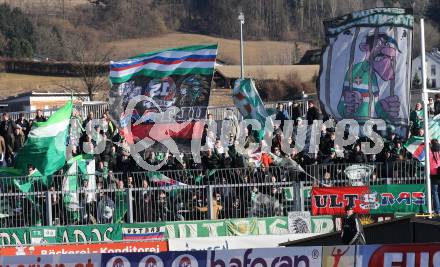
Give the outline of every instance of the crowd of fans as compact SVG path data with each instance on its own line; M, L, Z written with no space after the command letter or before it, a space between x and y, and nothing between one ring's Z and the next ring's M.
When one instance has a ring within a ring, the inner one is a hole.
M57 219L59 224L84 223L104 223L129 220L126 208L120 220L116 218L117 209L126 205L126 197L121 198L116 195L117 191L127 192L127 188L133 188L133 218L134 222L204 219L208 218L208 206L211 201L213 208L212 218L230 218L254 216L267 216L284 215L296 206L285 193L289 191L279 183L299 179L304 179L307 175L320 185L334 185L343 173L340 169L348 163L377 163L384 167L374 170L371 178L409 175L407 169L395 169L396 162L404 162L413 157L403 146L405 139L395 133L392 128L387 128L385 135L385 146L382 152L376 155L365 155L360 144L371 140L361 137L352 145L341 148L335 145L335 128L322 128L319 149L316 153L311 153L307 150L299 151L295 146L295 129L292 136L285 137L282 131L286 120L293 120L296 126L307 124L312 125L314 120L325 119L313 101L309 101L307 111L304 115L298 103L293 103L289 113L283 103L277 106L276 120L282 121L280 125L274 127L273 138L270 151L251 154L242 154L237 149L237 132L230 131L228 143L222 143L210 126L213 120L209 113L202 138L202 145L205 149L199 162L186 153L178 156L157 151L145 151L144 160L153 166L165 160L159 172L146 172L130 157L130 145L119 133L117 128L107 113L103 114L99 123L94 125L90 122L96 118L91 111L84 120L76 110L73 115L68 142L68 158L94 151L100 144L105 144L101 152L95 155L96 188L102 192L90 192L90 178L83 179L81 183L82 192L79 198L80 216L73 221L68 214L69 209L59 193L52 193L52 216ZM1 162L3 166L11 166L14 160L14 156L24 144L33 122L47 121L40 109L33 120L27 121L22 113L17 121L13 121L4 112L0 126L0 144ZM164 180L152 178L160 172L168 179L166 185L178 183L192 186L207 185L241 184L245 187L216 187L212 195L207 191L207 187L177 190L156 187L164 185ZM411 121L409 135L423 135L423 111L419 102L409 116ZM259 139L259 134L250 127L245 130L244 148L265 146L265 142ZM280 167L292 167L296 170L310 170L309 166L319 166L320 172L292 175L292 171L281 171ZM440 96L436 96L436 101L431 101L428 107L430 116L440 113ZM54 192L61 192L63 184L63 179L54 179L54 183L48 188L42 189ZM237 121L229 116L224 119L238 125ZM31 225L25 220L21 220L21 225ZM252 183L266 183L260 186L253 186ZM288 149L282 143L287 139ZM58 172L61 178L66 170ZM46 209L45 205L41 202L41 210ZM339 162L342 167L334 168ZM31 165L29 172L35 171Z

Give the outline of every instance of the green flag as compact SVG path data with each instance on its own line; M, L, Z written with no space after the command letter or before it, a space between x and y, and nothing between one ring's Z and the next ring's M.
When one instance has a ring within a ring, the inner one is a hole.
M125 191L119 190L115 192L115 212L113 218L113 223L119 223L123 222L125 214L127 213L128 209L126 198L127 196Z
M38 188L42 181L47 179L42 179L42 174L36 169L26 177L16 178L13 179L13 182L20 192L24 193L27 200L32 204L32 208L33 212L27 215L31 221L31 225L41 225L42 215L42 206L38 203L35 192L35 188Z
M28 138L22 149L18 153L15 160L15 168L23 170L28 170L28 164L31 164L44 176L50 175L61 169L65 165L66 141L73 105L71 100L68 103L57 111L45 122L35 122L32 129L29 133Z
M259 95L254 83L251 79L238 79L235 83L233 91L233 100L236 107L238 108L244 119L255 119L260 123L261 127L259 131L259 138L261 141L264 137L264 130L266 122L266 118L269 116ZM270 129L273 129L273 123L272 120L268 120L272 125L269 125Z
M208 170L210 171L206 175L202 173L200 173L197 177L196 175L195 180L196 184L201 184L203 181L205 177L209 177L208 178L212 176L212 175L216 173L216 172L215 168L214 170Z
M34 184L42 180L42 176L40 172L36 170L26 177L21 179L17 178L13 181L15 185L19 190L20 192L25 193L30 193L34 192ZM28 199L34 204L35 204L35 195L31 194L25 194Z
M63 193L63 203L66 209L69 218L72 222L79 220L79 195L78 193L80 186L78 179L78 161L74 159L71 163L69 168L66 173L66 176L64 177L62 189Z
M87 155L79 155L75 157L70 159L67 163L68 166L70 166L67 172L63 182L63 187L64 197L63 201L66 208L69 214L69 218L74 221L79 218L79 212L81 205L79 202L79 191L82 184L84 180L88 181L87 191L92 192L96 191L95 165L95 161L93 155L85 154Z

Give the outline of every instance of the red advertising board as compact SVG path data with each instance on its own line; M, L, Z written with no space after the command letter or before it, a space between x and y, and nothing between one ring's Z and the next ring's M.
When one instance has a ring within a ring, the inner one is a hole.
M344 214L344 206L350 205L354 207L354 211L359 214L369 214L369 209L362 208L361 205L364 195L369 193L369 186L357 186L355 187L312 187L312 215L339 215Z
M89 244L66 244L44 245L21 247L22 246L0 248L0 256L32 255L45 255L68 254L83 254L106 253L112 253L151 252L156 253L168 251L168 245L167 241L149 241L147 242L125 242L111 243Z
M404 244L380 245L358 246L358 262L359 266L373 267L382 266L390 267L395 266L432 267L440 266L440 244L430 243L426 244Z

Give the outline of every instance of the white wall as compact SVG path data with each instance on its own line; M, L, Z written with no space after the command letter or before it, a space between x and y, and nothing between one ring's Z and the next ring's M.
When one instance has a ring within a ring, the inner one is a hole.
M435 88L440 88L440 59L437 61L433 60L432 56L428 53L427 52L426 57L427 77L430 82L431 80L431 84L435 79ZM411 84L417 72L420 81L422 80L421 65L421 56L419 56L412 61ZM432 72L432 67L434 67L435 71L435 73Z

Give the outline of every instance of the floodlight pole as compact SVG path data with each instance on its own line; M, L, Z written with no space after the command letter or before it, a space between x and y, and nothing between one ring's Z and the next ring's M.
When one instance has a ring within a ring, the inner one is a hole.
M244 13L242 12L240 12L238 18L238 19L240 23L240 62L241 66L240 71L240 78L243 79L244 75L244 57L243 40L243 31L244 17Z
M425 44L424 23L424 19L420 19L421 53L421 60L422 82L423 101L424 115L424 128L425 158L425 174L427 202L429 216L431 217L432 213L431 181L430 176L430 161L429 152L430 140L429 136L428 113L428 101L427 78L426 68L425 49Z

